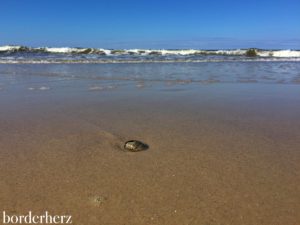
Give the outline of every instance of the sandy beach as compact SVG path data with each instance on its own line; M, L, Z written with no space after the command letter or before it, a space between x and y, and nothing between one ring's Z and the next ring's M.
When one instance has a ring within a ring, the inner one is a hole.
M68 214L73 216L73 224L140 225L144 224L177 225L197 225L201 224L218 225L283 225L295 225L299 223L300 175L300 93L298 84L231 83L191 84L187 83L171 85L167 83L156 85L141 82L131 85L96 88L92 89L93 85L75 81L45 83L27 78L13 80L2 80L0 95L0 202L3 210L10 214L24 214L31 210L36 214L47 211L52 214ZM124 142L133 139L142 140L151 147L146 151L134 153L123 151Z
M188 0L183 1L141 0L77 0L73 1L51 0L38 1L0 0L0 225L55 225L283 225L300 225L300 0L227 1L223 0L208 1Z

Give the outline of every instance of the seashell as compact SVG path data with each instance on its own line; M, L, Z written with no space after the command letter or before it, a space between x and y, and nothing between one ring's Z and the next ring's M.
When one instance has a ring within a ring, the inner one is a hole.
M146 150L150 147L148 145L140 141L134 140L130 140L125 143L124 148L125 149L132 152L136 152Z
M97 196L93 196L89 197L89 201L92 205L96 206L100 206L101 205L107 201L107 197L103 196L95 195Z

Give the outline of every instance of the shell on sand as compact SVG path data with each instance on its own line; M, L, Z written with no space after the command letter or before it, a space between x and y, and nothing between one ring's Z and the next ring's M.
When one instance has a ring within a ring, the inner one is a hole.
M134 140L130 140L125 143L124 148L125 149L132 152L136 152L146 150L150 147L148 145L140 141Z
M103 204L105 201L106 203L107 197L103 196L95 195L97 196L90 196L89 199L90 203L94 206L99 206Z

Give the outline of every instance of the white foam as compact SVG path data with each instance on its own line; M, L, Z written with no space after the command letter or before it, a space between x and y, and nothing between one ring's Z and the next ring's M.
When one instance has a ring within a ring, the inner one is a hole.
M258 50L257 53L258 56L263 57L269 57L286 58L299 58L300 56L300 51L292 50L262 50Z
M199 50L195 50L191 49L189 50L157 50L155 51L159 52L163 55L191 55L196 54L201 52Z
M110 55L111 54L111 50L105 49L98 49L98 50L103 52L107 55Z
M108 88L106 89L115 89L116 87L117 86L110 85L106 87Z
M145 84L143 83L140 83L136 84L136 87L139 88L144 88L145 86Z
M205 54L210 54L229 55L242 55L246 53L246 50L237 49L235 50L203 50L191 49L175 50L155 49L129 49L125 50L125 53L146 54L157 53L157 54L166 55L181 55L185 56L186 55Z
M148 55L152 53L155 53L163 55L190 55L202 53L205 51L201 50L196 50L192 49L182 50L174 50L156 49L128 49L124 51L126 54L133 53L143 55Z
M93 91L97 90L101 90L105 89L101 86L92 86L94 87L89 87L89 90Z
M44 48L46 52L53 53L81 53L87 50L88 49L82 48L83 49L79 48L73 48L65 47L57 48L47 47L45 48ZM37 50L43 49L41 48L37 48Z
M46 90L50 90L50 87L43 86L38 89L44 91Z
M69 54L76 53L84 53L88 51L90 53L97 53L102 52L106 54L106 55L110 55L111 54L111 50L99 48L99 49L82 48L78 48L62 47L58 48L54 47L48 47L44 48L36 48L32 50L44 50L45 52L52 53L65 53Z
M11 46L7 45L5 46L0 46L0 52L13 51L18 50L23 47L19 46Z
M300 51L288 50L281 50L277 51L273 51L273 57L300 57Z
M40 87L30 87L27 89L31 91L38 90L43 91L50 90L50 87L42 86Z
M225 55L243 55L245 54L247 50L235 49L237 50L222 50L212 51L213 54L215 52L216 54Z
M271 51L256 51L256 54L261 57L272 57L273 52Z

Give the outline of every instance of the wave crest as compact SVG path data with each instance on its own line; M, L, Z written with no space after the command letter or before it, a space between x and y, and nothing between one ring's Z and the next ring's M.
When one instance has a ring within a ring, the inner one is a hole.
M15 46L7 45L5 46L0 46L0 54L7 53L5 54L22 53L34 53L57 54L61 54L74 55L78 54L85 55L83 54L92 55L105 55L109 56L114 55L118 56L121 55L160 56L183 56L211 55L234 56L246 56L249 49L214 50L183 49L144 49L114 49L92 48L61 47L37 47L37 48L22 46ZM284 58L300 58L300 50L271 50L255 49L257 57Z

